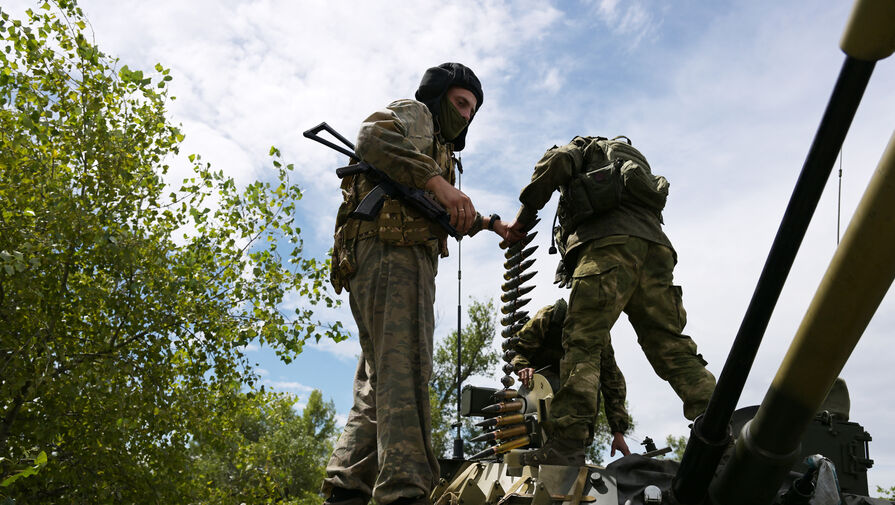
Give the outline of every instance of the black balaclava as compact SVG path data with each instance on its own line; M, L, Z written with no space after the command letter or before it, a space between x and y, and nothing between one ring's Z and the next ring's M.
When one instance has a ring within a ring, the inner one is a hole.
M439 120L441 101L449 88L453 86L458 86L466 89L473 93L477 100L476 113L483 103L483 95L481 83L471 69L459 63L449 62L427 69L415 94L415 98L426 105L437 122ZM454 151L461 151L465 146L465 137L468 129L468 125L452 142Z

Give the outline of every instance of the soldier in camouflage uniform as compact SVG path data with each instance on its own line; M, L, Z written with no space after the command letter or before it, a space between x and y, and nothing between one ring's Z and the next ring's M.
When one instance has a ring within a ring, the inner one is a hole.
M549 368L540 372L552 382L558 384L560 364L563 355L562 340L562 329L567 309L567 301L559 298L555 304L544 307L515 334L520 339L512 348L519 353L510 361L522 383L528 386L535 369ZM626 389L625 379L615 360L611 343L601 354L600 373L600 393L605 401L603 405L609 427L613 437L610 445L612 457L618 449L623 455L629 455L630 451L624 439L624 433L629 429L629 415L625 407ZM588 446L592 443L597 416L589 426Z
M644 157L628 143L597 137L577 137L566 146L550 148L535 167L531 182L521 191L520 199L522 205L509 231L509 241L519 239L557 188L561 194L558 212L560 222L559 245L565 272L571 279L571 294L563 331L564 355L561 362L561 386L551 405L551 417L545 426L550 436L547 446L528 455L528 464L577 462L583 460L582 446L588 434L587 427L596 414L602 357L610 345L610 330L622 312L626 313L637 334L639 343L655 372L669 383L682 400L685 417L692 420L705 410L715 385L715 378L708 370L692 339L682 333L686 320L679 287L672 284L676 254L669 240L661 229L661 211L664 206L668 185L663 177L653 176Z
M337 292L348 289L351 310L357 325L362 352L355 375L353 408L328 464L322 491L328 496L325 505L364 505L372 497L379 505L425 503L440 471L431 444L428 382L432 371L435 284L438 256L447 254L445 231L399 200L387 198L376 219L367 223L347 216L375 185L362 174L342 179L344 201L337 216L331 280ZM470 199L453 186L455 178L453 152L464 148L467 126L483 100L481 85L471 69L455 62L428 69L416 94L417 100L398 100L367 118L359 130L356 152L364 160L404 185L429 190L451 215L451 223L462 233L472 235L485 227L506 235L506 225L495 216L484 218L476 212Z

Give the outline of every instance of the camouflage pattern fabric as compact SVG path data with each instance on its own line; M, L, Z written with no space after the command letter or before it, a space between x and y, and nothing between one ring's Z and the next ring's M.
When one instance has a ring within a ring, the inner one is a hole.
M554 324L555 303L542 308L514 335L520 339L513 348L519 353L510 361L516 371L529 367L539 369L549 365L557 374L559 370L558 364L562 356L562 321Z
M554 191L569 183L576 173L589 170L590 166L605 161L606 154L601 147L602 140L598 137L582 137L578 136L566 145L549 149L535 166L530 183L521 191L519 199L522 204L516 218L522 224L531 224L537 216L537 212L549 201ZM637 199L624 194L620 206L585 222L580 224L574 230L563 230L559 247L564 253L565 258L590 241L614 235L631 235L673 248L670 241L661 229L662 220L660 213L637 203ZM649 167L644 161L641 170L649 173ZM575 261L565 263L570 267ZM568 205L561 199L560 205Z
M440 176L453 185L457 182L452 155L452 144L446 142L435 132L431 113L423 103L413 100L404 99L390 103L386 109L374 113L362 123L357 140L357 152L363 160L379 168L395 181L408 186L423 189L431 177ZM359 235L369 231L377 232L379 239L399 245L417 245L437 238L441 245L440 254L447 257L446 233L440 226L426 219L417 211L388 197L376 221L360 223ZM374 186L373 182L362 176L358 176L355 190L358 203ZM482 217L478 212L474 223L467 235L472 236L482 229Z
M603 406L611 433L626 433L629 427L629 415L625 406L626 392L626 381L616 362L611 342L601 354L601 367L600 390L603 400ZM590 432L592 437L593 428L591 427Z
M431 177L442 175L452 183L453 171L449 174L445 173L445 169L450 170L449 165L438 159L441 155L445 155L445 144L440 141L436 147L434 125L431 113L425 105L414 100L402 99L391 103L383 110L375 112L363 121L358 134L356 153L365 161L372 164L384 172L395 181L405 185L422 189Z
M556 303L543 308L516 333L520 339L514 348L519 354L513 358L512 363L516 371L529 367L540 368L550 365L558 374L563 353L562 340L562 321L554 325ZM626 392L626 384L625 379L615 360L613 349L610 342L601 354L599 388L590 389L590 394L594 396L594 402L598 404L597 391L602 395L604 409L611 432L625 433L629 427L629 416L625 406ZM593 425L596 418L598 407L594 407L595 414L588 424L589 432L593 433ZM560 299L556 304L566 302Z
M363 160L375 166L397 182L423 190L430 177L441 176L454 185L455 175L452 154L452 144L444 142L435 132L431 113L425 105L414 100L403 99L393 102L384 109L373 113L362 124L357 138L356 151ZM386 197L381 210L374 221L361 221L347 217L376 185L363 174L342 178L341 187L343 199L337 215L331 261L332 268L330 279L337 294L349 287L351 277L358 269L353 247L356 241L372 237L397 245L416 245L438 240L440 255L447 256L447 234L440 226L424 218L419 212L397 200ZM477 213L474 223L467 235L471 237L483 229L482 215Z
M358 327L362 352L355 378L354 405L327 468L322 491L327 495L333 487L358 491L384 505L403 497L413 499L428 496L440 471L431 443L428 384L432 372L433 310L438 255L448 255L444 230L398 200L387 198L375 221L360 221L347 216L375 185L363 175L342 179L344 201L338 213L333 254L333 286L347 288L352 312ZM451 146L434 131L432 116L425 104L412 100L399 100L368 117L361 126L355 152L399 183L422 189L431 177L441 176L453 185L455 177ZM471 236L482 229L482 219L479 213L467 235Z
M668 381L683 403L684 416L692 420L705 410L715 385L715 378L705 367L706 363L698 353L696 345L690 337L682 334L686 321L686 313L682 305L681 288L672 284L674 260L672 250L665 246L635 237L614 236L586 244L580 254L573 274L572 289L563 337L564 355L561 364L561 386L552 403L550 427L554 434L576 439L586 438L587 423L595 416L597 405L592 392L599 386L603 355L611 351L610 330L622 312L626 313L638 337L638 341L653 369L662 379Z
M413 498L428 496L439 474L439 467L431 445L431 427L428 385L432 370L435 284L434 280L437 270L437 244L433 242L416 246L398 246L372 238L357 242L358 271L351 280L350 305L357 324L362 351L355 378L353 407L326 469L323 491L326 495L334 487L360 491L380 504L388 504L402 497Z

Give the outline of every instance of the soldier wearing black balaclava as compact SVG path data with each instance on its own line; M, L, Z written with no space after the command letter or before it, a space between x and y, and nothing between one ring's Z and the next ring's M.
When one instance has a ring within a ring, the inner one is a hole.
M331 279L336 291L348 290L351 309L357 325L362 351L355 376L354 405L326 469L323 491L328 497L325 505L365 505L371 497L380 505L424 505L439 475L438 462L432 448L428 385L431 376L434 323L433 308L438 257L448 255L445 230L394 198L386 200L375 221L361 221L347 216L376 184L361 175L343 178L342 187L344 200L337 217ZM399 183L430 191L447 210L456 229L470 237L485 227L505 236L506 226L495 216L483 217L476 212L469 198L454 187L455 177L453 152L464 148L468 125L484 100L480 83L473 71L458 63L446 63L427 70L416 94L417 100L398 100L368 117L360 127L356 151L363 160L375 166Z

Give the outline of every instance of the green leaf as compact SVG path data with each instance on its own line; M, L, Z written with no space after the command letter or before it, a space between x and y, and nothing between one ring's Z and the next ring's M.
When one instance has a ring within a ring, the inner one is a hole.
M14 417L2 462L2 486L52 468L36 487L50 481L71 496L96 496L99 502L180 503L186 495L195 503L281 503L286 489L291 497L315 497L335 431L319 438L294 408L295 398L261 390L243 394L258 379L247 362L246 345L264 342L286 361L298 360L306 339L344 339L348 334L337 324L328 326L315 319L316 306L333 306L323 287L329 263L309 257L301 248L300 230L292 229L301 194L280 169L264 180L240 185L194 153L183 158L177 146L185 137L168 109L167 89L151 86L152 78L96 48L87 20L74 2L59 2L50 13L3 23L0 81L4 115L0 113L0 222L0 272L6 316L3 323L4 370L0 398L23 396L28 413ZM169 184L168 165L188 159L181 184ZM152 68L162 84L173 78L160 62ZM292 169L276 147L271 148L272 161ZM48 459L47 446L76 457ZM114 496L120 482L140 482ZM320 406L315 422L333 418ZM99 468L90 479L83 479L83 468ZM232 470L238 462L246 470L236 475Z

